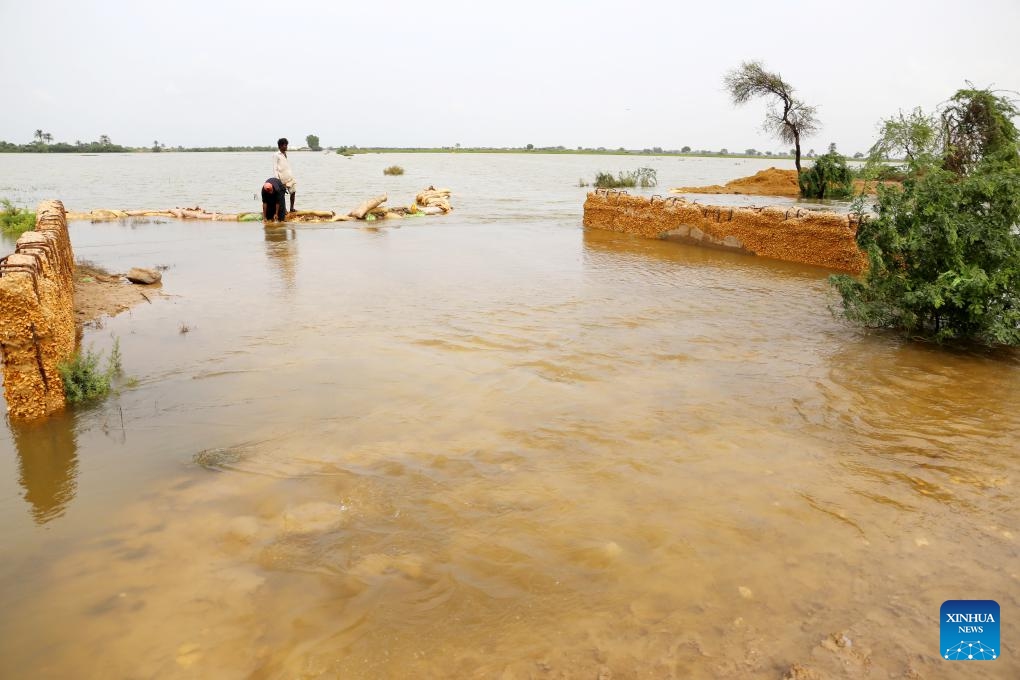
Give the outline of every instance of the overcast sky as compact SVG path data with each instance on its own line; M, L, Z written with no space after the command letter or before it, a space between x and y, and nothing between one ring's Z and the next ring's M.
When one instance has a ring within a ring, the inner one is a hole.
M94 140L104 133L125 146L143 146L157 140L169 146L270 145L284 135L297 147L312 132L326 145L391 146L586 146L780 150L783 146L760 131L764 101L733 108L721 86L724 73L746 60L760 60L784 77L807 103L817 105L822 131L803 146L821 151L832 141L845 153L868 150L879 119L916 106L932 109L966 83L1020 91L1020 0L800 2L573 1L515 2L373 2L176 0L172 2L0 0L0 64L4 64L0 140L26 144L40 127L59 141Z

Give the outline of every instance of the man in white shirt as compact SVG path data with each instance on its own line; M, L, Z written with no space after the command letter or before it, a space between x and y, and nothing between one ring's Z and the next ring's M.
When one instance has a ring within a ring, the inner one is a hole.
M274 161L274 176L286 187L287 191L290 195L290 211L293 212L295 203L296 193L296 181L292 173L291 167L287 155L288 141L285 137L278 140L278 147L279 151L275 154Z

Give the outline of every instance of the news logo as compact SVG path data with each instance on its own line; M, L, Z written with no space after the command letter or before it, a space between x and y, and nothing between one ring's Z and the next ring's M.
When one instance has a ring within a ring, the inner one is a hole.
M944 659L970 661L998 659L1000 649L1000 608L997 602L990 600L948 600L943 603L940 610L940 629L941 655Z

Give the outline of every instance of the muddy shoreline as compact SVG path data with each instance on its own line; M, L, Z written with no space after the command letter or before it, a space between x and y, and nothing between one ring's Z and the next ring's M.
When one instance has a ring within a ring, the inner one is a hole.
M95 323L104 317L113 317L139 304L150 303L157 298L164 296L161 283L150 285L138 285L128 282L122 274L112 273L87 262L80 262L75 265L74 276L74 312L76 325L80 328L86 324Z

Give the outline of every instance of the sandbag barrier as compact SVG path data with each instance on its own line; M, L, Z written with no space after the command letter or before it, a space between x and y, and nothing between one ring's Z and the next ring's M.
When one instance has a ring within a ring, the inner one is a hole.
M71 357L75 349L75 326L73 308L73 280L74 262L63 205L58 200L39 203L35 230L23 233L17 240L14 253L0 259L0 357L3 363L4 387L8 413L12 418L27 419L46 415L63 408L65 400L62 381L57 368L59 363Z
M732 250L792 262L814 265L856 274L865 270L868 260L856 245L856 235L861 216L774 206L758 207L721 207L690 202L681 197L637 197L617 190L599 189L588 194L584 206L583 226L654 238L676 240L698 245Z
M382 207L387 199L386 193L364 201L358 208L346 213L338 213L334 211L304 210L289 212L286 217L286 222L308 223L326 223L358 220L373 221L381 219L400 219L406 217L447 214L453 210L450 201L451 191L447 189L437 189L432 185L417 194L413 203L408 206ZM262 220L262 212L223 213L211 212L196 206L187 208L175 208L164 210L124 210L98 209L87 212L73 212L66 215L67 221L104 221L125 219L135 217L169 218L188 220L251 222Z

